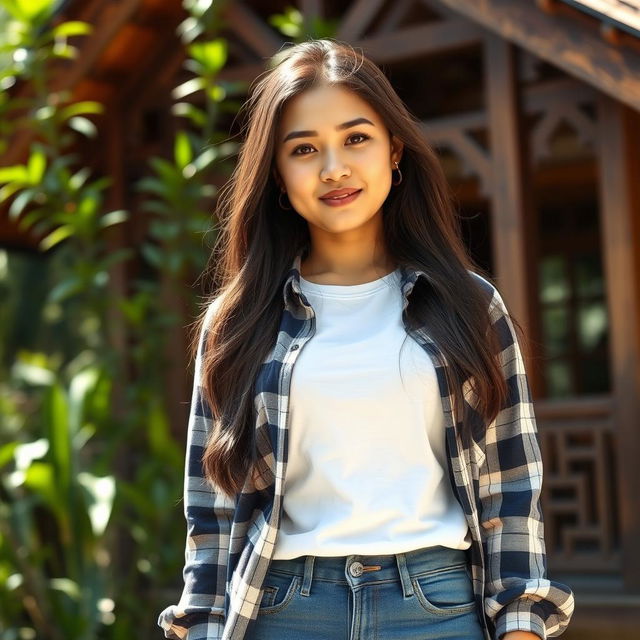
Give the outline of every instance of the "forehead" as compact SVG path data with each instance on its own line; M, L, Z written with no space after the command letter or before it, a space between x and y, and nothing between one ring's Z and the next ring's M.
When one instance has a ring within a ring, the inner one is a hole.
M332 129L337 125L360 116L366 117L377 125L382 123L382 119L371 105L352 90L341 86L320 85L306 90L289 100L282 110L279 125L279 133L284 134L293 129L310 129L319 130L323 128Z

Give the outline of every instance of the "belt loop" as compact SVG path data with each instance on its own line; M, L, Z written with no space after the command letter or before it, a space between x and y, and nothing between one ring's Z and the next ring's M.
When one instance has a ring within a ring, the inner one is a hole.
M309 596L312 581L315 556L311 555L307 555L305 561L304 573L304 577L302 587L300 593L304 596Z
M402 586L404 598L408 598L414 595L411 579L407 566L405 553L399 553L395 554Z

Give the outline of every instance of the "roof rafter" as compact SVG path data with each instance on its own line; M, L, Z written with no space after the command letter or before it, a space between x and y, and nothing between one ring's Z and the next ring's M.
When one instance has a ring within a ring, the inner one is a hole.
M607 43L596 33L592 33L565 16L551 16L541 11L529 0L437 0L441 3L508 40L569 73L595 86L603 92L640 111L640 56L634 51Z

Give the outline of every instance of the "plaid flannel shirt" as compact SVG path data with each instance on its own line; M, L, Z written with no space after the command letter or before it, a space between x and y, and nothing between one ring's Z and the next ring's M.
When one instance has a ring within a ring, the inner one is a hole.
M248 479L242 491L233 499L211 489L204 480L201 460L207 435L212 426L211 413L203 401L199 382L207 322L199 340L188 429L184 485L184 512L187 523L183 590L179 603L162 610L157 621L167 638L183 640L242 640L251 619L256 619L263 591L261 587L272 557L282 510L285 472L287 464L288 405L292 370L297 357L314 332L314 312L300 288L301 253L296 256L283 287L284 307L277 340L258 372L254 389L256 444L259 456L257 480ZM407 330L432 359L436 372L445 417L449 472L455 494L464 511L471 535L470 560L478 612L487 640L497 639L510 630L527 630L544 637L559 635L567 627L575 603L570 588L547 578L540 495L542 480L542 466L532 401L520 348L507 309L497 289L483 277L472 272L491 296L488 312L501 340L501 363L509 390L506 403L491 424L474 425L471 446L462 445L446 373L448 363L425 329ZM405 310L411 290L419 277L429 278L425 272L402 267L401 286ZM473 394L466 382L462 392L468 405L473 408ZM212 302L205 320L210 321L216 305ZM470 420L481 420L479 413L470 410Z

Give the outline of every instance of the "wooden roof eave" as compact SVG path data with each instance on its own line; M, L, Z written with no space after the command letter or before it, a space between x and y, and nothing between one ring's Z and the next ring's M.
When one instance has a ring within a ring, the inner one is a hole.
M638 10L631 7L631 3L615 3L610 0L560 0L565 4L569 5L600 20L604 23L626 32L635 37L640 39L640 19L638 16Z
M439 3L453 10L513 43L599 89L613 98L635 109L640 111L640 56L636 51L626 47L619 47L604 41L598 32L592 32L564 15L548 15L529 0L438 0Z

